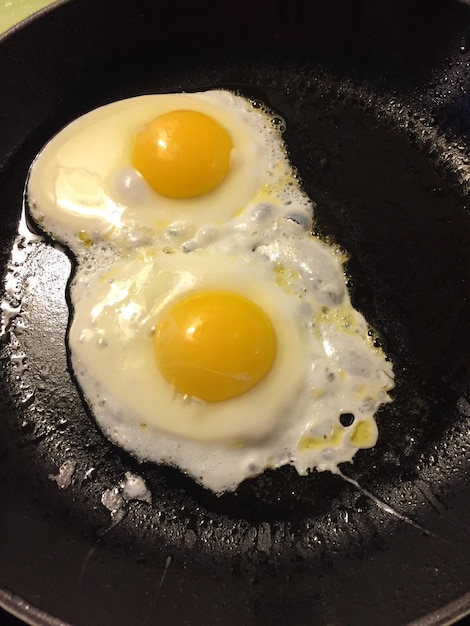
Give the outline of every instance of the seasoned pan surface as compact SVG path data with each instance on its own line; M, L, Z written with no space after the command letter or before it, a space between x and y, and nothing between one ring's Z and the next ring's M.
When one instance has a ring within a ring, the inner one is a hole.
M470 609L470 552L467 514L470 505L469 362L470 331L469 98L468 7L450 2L392 3L387 8L367 2L306 3L182 2L101 2L65 2L0 41L0 84L10 86L0 94L1 172L0 177L1 261L5 283L1 378L0 465L3 509L0 545L0 601L28 615L24 602L73 624L184 623L248 624L252 623L403 624L429 616L429 623L442 623ZM142 93L199 90L214 87L227 88L265 102L287 120L286 143L308 193L317 202L316 227L348 251L353 302L380 334L396 370L394 401L378 413L380 440L374 449L362 452L343 471L350 481L326 473L300 478L289 466L245 482L235 493L216 497L174 469L138 463L104 439L87 411L69 369L65 339L68 325L67 286L75 261L43 236L18 237L24 184L31 161L44 142L73 118L105 102ZM127 472L143 477L151 495L151 504L146 498L121 502L117 519L103 494L119 491ZM30 619L41 624L41 613L30 610Z

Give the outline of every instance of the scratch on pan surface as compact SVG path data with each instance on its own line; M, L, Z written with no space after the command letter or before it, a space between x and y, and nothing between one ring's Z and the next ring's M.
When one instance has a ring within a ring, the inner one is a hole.
M81 568L78 580L78 585L81 585L85 571L100 542L109 532L112 529L120 523L125 516L124 500L116 490L119 488L115 488L105 491L102 496L102 504L111 512L111 525L100 532L97 539L86 555ZM117 495L117 499L113 498Z
M85 572L91 559L95 552L100 542L107 534L118 522L113 522L110 526L103 531L97 539L92 547L90 548L85 557L81 568L77 582L78 586L81 586Z
M154 608L161 591L164 582L168 572L168 570L172 560L172 556L167 556L165 561L165 565L159 582L154 596L151 601L149 605L146 617L142 623L142 626L145 626L150 623L151 614Z
M425 481L421 480L416 480L416 486L419 491L430 505L435 511L438 515L442 515L445 511L445 507L443 503L441 503L437 496L433 492L430 487Z
M107 508L111 515L111 524L100 535L85 557L78 579L78 585L81 585L85 571L101 540L107 535L109 531L120 523L124 518L127 513L127 505L130 500L141 501L151 505L152 497L144 481L140 476L126 471L124 479L120 481L117 485L107 490L102 494L101 501L102 505Z
M355 487L365 496L377 505L381 509L404 522L418 530L424 534L433 538L440 539L437 535L418 524L408 517L381 500L370 492L362 487L357 481L344 475L339 469L337 473L341 478Z

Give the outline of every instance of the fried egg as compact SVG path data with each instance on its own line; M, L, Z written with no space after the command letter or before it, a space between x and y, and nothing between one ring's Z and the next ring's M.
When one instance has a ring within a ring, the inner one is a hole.
M206 224L221 224L242 210L261 194L280 191L284 202L290 202L288 179L292 175L278 128L264 109L254 109L248 101L226 91L214 91L202 93L147 95L115 102L96 109L75 120L53 138L39 154L31 169L27 189L31 214L43 229L75 251L82 246L102 241L112 242L121 247L153 243L161 234L176 231L188 234Z
M375 414L393 386L393 368L382 350L375 346L366 320L350 303L343 266L347 255L312 235L313 203L300 187L272 113L230 93L215 91L197 94L143 96L107 105L78 119L60 133L42 150L31 168L27 191L32 217L56 239L67 245L77 256L77 269L69 290L74 313L67 338L74 375L94 416L106 437L141 460L172 465L189 474L202 485L218 493L235 490L243 480L289 463L303 476L314 469L337 472L339 463L351 461L358 449L374 446L378 437Z
M162 254L159 249L141 248L139 258L124 258L98 275L87 271L75 277L71 294L75 307L69 338L74 372L102 430L113 441L141 460L151 460L180 468L217 493L234 490L244 479L290 462L303 476L312 469L336 471L340 462L351 461L358 449L374 446L378 435L374 415L381 403L389 401L388 391L393 385L393 370L380 348L375 348L364 318L351 305L344 282L342 267L345 257L306 232L301 224L287 219L277 207L264 205L220 228L210 244L187 253ZM262 231L263 245L255 245Z

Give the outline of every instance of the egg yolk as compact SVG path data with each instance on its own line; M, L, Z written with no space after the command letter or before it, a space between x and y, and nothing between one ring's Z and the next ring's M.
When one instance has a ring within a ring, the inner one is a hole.
M136 135L131 150L131 163L142 175L154 190L165 196L173 198L188 198L205 194L218 186L229 172L232 143L229 133L217 122L208 116L197 111L185 110L177 110L155 118Z
M252 388L266 376L274 361L276 353L276 339L274 329L266 314L255 304L246 298L230 292L208 291L189 295L166 309L157 322L154 337L154 350L157 363L164 377L180 392L210 402L222 401L238 396Z

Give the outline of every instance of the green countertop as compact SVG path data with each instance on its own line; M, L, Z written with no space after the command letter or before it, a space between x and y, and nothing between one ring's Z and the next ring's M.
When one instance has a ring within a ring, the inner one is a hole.
M35 12L52 3L55 0L0 0L0 33L1 33Z

